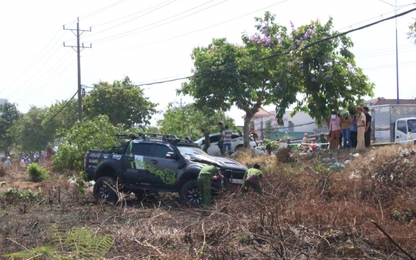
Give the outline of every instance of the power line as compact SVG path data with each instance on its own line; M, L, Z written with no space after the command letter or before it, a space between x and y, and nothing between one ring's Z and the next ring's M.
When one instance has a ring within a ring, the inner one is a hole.
M198 32L211 28L233 21L252 14L263 10L283 3L288 1L289 0L284 0L277 3L256 10L236 17L222 22L193 31L183 34L173 37L157 41L142 45L130 48L120 50L112 52L106 52L106 54L110 54L117 53L143 47L156 44L163 42L172 40Z
M192 10L200 7L212 1L206 2L196 7L194 7L185 11L167 18L165 18L154 23L146 25L142 27L131 30L126 32L96 40L91 41L94 43L106 41L113 40L125 37L141 32L156 28L163 25L182 19L214 7L227 1L228 0L223 1L215 4L205 8L201 10L198 10L190 14L172 20L168 20L175 17L188 12Z
M57 111L45 124L45 125L52 121L57 115L61 113L64 108L73 100L76 95L77 95L78 91L76 92L75 92L73 96L66 102L64 106Z
M357 31L362 30L367 28L389 20L405 15L412 12L416 10L415 8L409 10L387 18L378 21L353 29L328 37L323 38L314 42L307 44L302 47L293 47L286 51L258 59L257 61L260 61L281 56L289 54L292 51L297 50L295 49L303 50L318 44L322 42L326 41ZM226 65L226 66L220 69L199 73L196 75L183 77L160 81L134 85L138 87L150 85L160 84L170 82L187 79L194 77L198 77L207 75L215 73L229 69L237 67L237 63Z

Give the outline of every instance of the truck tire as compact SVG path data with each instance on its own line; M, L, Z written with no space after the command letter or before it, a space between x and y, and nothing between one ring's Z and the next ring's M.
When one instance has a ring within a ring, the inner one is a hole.
M114 179L110 177L100 177L95 183L93 188L93 192L95 200L99 202L115 203L117 202L119 198L118 194L116 190L116 185Z
M187 182L181 187L180 193L180 197L184 202L192 207L202 206L202 202L198 187L197 180L191 180Z

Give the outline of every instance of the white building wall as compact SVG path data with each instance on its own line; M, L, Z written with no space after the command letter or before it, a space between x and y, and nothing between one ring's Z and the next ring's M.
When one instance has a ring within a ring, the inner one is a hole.
M289 120L294 124L293 130L288 128L284 128L278 129L278 132L314 132L314 129L317 129L318 127L314 120L307 114L303 112L298 112L292 117L289 115L294 111L286 111L283 117L283 123L284 123L283 127L290 127L289 126ZM275 119L276 114L274 111L270 111L271 115L266 117L256 118L253 121L254 125L254 129L259 136L261 136L261 129L264 129L268 120L272 120L272 127L282 127L278 125L276 118Z

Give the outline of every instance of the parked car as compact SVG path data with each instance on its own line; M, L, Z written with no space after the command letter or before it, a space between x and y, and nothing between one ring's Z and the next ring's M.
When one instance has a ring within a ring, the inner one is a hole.
M215 133L209 135L210 141L210 146L206 152L210 155L220 155L221 153L218 144L221 138L221 133ZM232 151L236 151L244 147L244 141L243 136L238 135L240 134L233 133L231 136L232 141L231 145L231 149ZM205 145L205 138L203 137L194 142L199 148L203 149ZM250 141L250 148L253 149L257 146L255 141Z

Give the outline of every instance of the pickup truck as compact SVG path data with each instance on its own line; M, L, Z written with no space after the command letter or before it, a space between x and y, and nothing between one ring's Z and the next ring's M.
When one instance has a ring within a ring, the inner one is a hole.
M236 161L223 157L214 157L207 154L191 142L172 138L153 138L157 135L144 135L135 137L119 136L122 140L128 138L119 146L108 151L89 150L84 157L84 170L90 180L94 180L93 193L96 201L117 202L119 198L119 192L133 192L140 200L148 192L177 192L181 200L192 206L201 205L201 200L197 185L197 177L202 167L207 164L215 165L225 177L222 183L227 186L242 183L242 179L247 168Z

